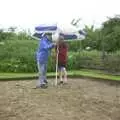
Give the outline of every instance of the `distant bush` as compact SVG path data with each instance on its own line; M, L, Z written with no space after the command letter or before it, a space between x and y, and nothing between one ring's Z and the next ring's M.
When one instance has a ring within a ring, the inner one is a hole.
M35 53L38 45L38 41L32 40L6 40L4 44L5 45L0 45L0 72L37 72L37 69L35 57ZM83 68L92 69L101 69L109 71L120 71L120 52L117 52L113 54L107 54L105 58L103 59L102 59L101 55L102 56L101 52L95 51L80 51L80 50L76 48L77 49L75 53L75 48L74 48L73 53L70 48L71 45L70 44L69 48L68 61L67 69L70 70L74 70ZM51 56L49 59L48 67L48 71L55 71L55 61Z

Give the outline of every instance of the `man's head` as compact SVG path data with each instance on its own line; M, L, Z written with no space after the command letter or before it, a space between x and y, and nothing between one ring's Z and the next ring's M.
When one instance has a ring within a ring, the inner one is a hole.
M61 43L65 42L64 41L64 37L60 35L59 36L58 42Z

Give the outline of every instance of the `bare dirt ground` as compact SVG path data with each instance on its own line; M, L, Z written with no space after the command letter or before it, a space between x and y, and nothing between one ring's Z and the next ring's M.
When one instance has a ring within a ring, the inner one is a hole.
M65 86L54 87L51 83L52 80L49 80L49 85L48 89L31 89L35 86L35 82L34 80L24 81L16 81L0 82L0 120L120 120L120 83L107 82L98 80L80 79L69 79L69 84Z

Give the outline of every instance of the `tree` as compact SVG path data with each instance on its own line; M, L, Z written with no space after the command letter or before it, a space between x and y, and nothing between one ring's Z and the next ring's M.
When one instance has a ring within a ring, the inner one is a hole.
M120 16L118 15L112 18L108 18L108 20L103 23L102 31L104 35L104 41L105 51L110 52L114 52L120 49Z
M85 48L89 46L90 48L94 49L98 49L99 47L99 41L100 43L99 34L100 30L98 29L94 29L94 25L93 25L89 27L86 25L84 30L87 34L87 35L84 41L82 41L82 43L84 47Z

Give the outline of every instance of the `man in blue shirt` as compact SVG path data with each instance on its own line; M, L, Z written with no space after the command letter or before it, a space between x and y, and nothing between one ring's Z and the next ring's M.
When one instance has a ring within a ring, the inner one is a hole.
M50 50L55 47L55 43L52 43L52 34L50 33L45 33L45 34L41 39L39 43L39 46L36 54L37 64L38 69L39 73L39 78L36 88L47 88L47 83L46 76L47 68L48 58L50 54Z

